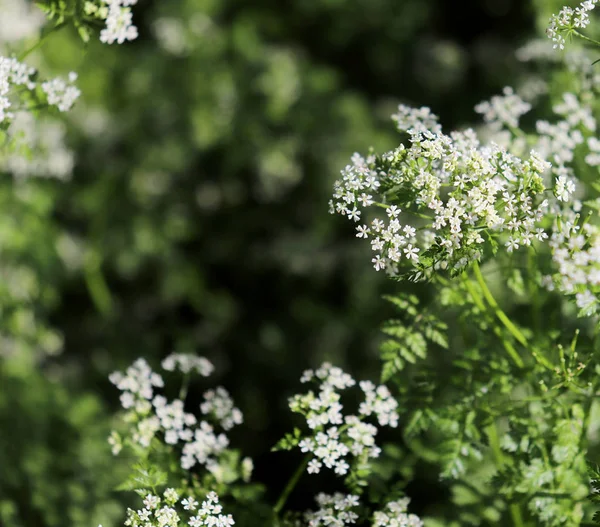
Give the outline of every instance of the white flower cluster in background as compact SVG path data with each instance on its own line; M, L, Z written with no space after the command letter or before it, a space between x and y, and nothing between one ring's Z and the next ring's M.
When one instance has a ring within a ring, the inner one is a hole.
M152 370L144 359L139 359L123 373L117 372L110 375L109 379L122 393L120 398L123 408L129 411L124 420L130 424L129 437L125 439L144 448L149 448L153 439L160 434L164 443L182 448L180 461L182 469L189 470L197 464L204 466L215 475L221 473L218 458L227 448L230 441L224 433L218 433L212 423L204 420L199 421L194 415L185 411L185 405L183 399L175 399L169 402L163 395L155 393L155 389L164 387L163 377ZM241 411L235 407L227 391L220 387L205 394L205 400L201 406L202 413L210 415L217 425L227 430L242 422L243 418ZM172 354L163 361L163 368L168 371L181 370L185 375L195 371L202 376L209 376L214 367L206 358L183 354ZM114 431L109 439L115 455L122 449L124 440Z
M10 147L0 150L0 167L3 171L10 172L16 179L21 180L32 177L55 178L63 181L70 178L74 164L74 156L72 151L66 147L66 126L63 122L47 117L34 117L30 112L18 112L14 117L8 128L8 133L11 138Z
M346 475L350 470L353 462L367 463L368 459L378 457L381 451L374 442L378 427L365 421L367 417L374 416L380 426L396 427L398 424L397 403L385 386L377 386L369 382L361 382L360 387L365 395L365 400L359 406L358 415L344 415L340 392L355 385L356 381L348 374L327 362L315 371L311 370L304 371L301 382L318 382L318 393L310 392L293 396L289 402L291 410L304 416L312 433L299 441L298 445L302 452L311 453L312 457L307 466L307 471L312 474L320 472L323 467L333 470L337 475Z
M111 44L115 43L122 44L126 41L130 41L135 40L138 36L138 30L132 21L132 15L131 6L137 4L137 0L100 0L106 5L99 9L90 3L89 11L98 13L101 18L105 19L105 28L101 30L100 37L100 41L107 44Z
M402 132L406 132L410 130L420 133L430 132L437 133L441 133L442 129L438 121L438 117L431 112L430 108L424 107L417 109L406 105L400 104L397 113L392 115L391 118L396 124L397 129Z
M542 175L552 166L533 150L525 160L513 155L495 143L481 144L475 132L469 129L447 135L441 132L419 131L424 125L408 130L410 144L378 156L372 155L365 158L356 153L342 172L342 179L335 182L333 199L330 203L330 212L341 214L358 223L367 209L385 209L385 216L357 226L357 237L369 239L375 255L372 261L376 270L385 270L392 275L397 275L403 264L419 269L414 278L428 277L434 269L463 270L471 262L480 258L487 241L504 233L502 242L509 252L547 237L540 223L547 211L549 203ZM506 122L510 108L516 111L515 119L523 113L524 105L503 105L500 122ZM415 109L414 119L407 116L404 108L404 123L417 121L424 112ZM497 118L500 103L489 103ZM427 118L429 124L436 122L428 113ZM491 109L488 116L491 124L493 115Z
M575 76L581 94L588 93L593 99L593 93L600 89L600 71L596 66L595 61L597 57L594 51L581 47L574 47L570 48L563 53L557 54L553 48L551 42L545 39L534 39L517 50L517 58L521 61L526 63L531 62L539 66L543 63L554 64L559 64Z
M164 491L162 498L150 493L145 496L143 501L144 507L138 510L127 509L127 518L124 525L128 527L229 527L235 524L231 515L222 514L222 507L219 502L219 496L214 492L209 492L201 504L191 496L181 499L177 491L171 487Z
M29 90L35 90L36 84L31 80L31 76L35 73L35 69L26 66L15 59L6 57L0 56L0 124L14 117L14 114L9 110L12 105L10 98L11 88L23 86Z
M552 273L544 277L543 284L550 290L557 290L564 294L573 296L576 304L582 314L589 315L596 313L599 305L600 273L600 232L597 215L591 216L584 223L581 216L582 202L574 197L577 190L577 180L574 166L577 148L589 167L600 167L600 142L595 135L598 126L591 105L595 88L600 87L600 77L590 70L591 59L586 53L578 50L568 52L567 56L577 58L569 67L581 77L581 92L565 92L559 103L552 105L553 112L562 120L552 123L542 120L536 122L536 135L531 135L526 139L542 157L552 162L552 169L544 174L547 180L550 175L554 182L553 192L556 199L548 209L548 222L553 221L549 242L554 268ZM592 209L599 210L600 202L586 202ZM491 126L496 131L499 126Z
M405 498L395 501L389 502L382 511L378 511L374 513L373 522L372 527L423 527L423 522L417 515L407 513L410 498Z
M512 87L504 87L502 95L495 96L489 101L482 102L475 106L475 111L483 116L485 122L489 124L492 128L499 130L505 127L514 128L518 128L519 124L519 118L531 110L531 104L527 103L518 95L514 91Z
M331 495L320 493L315 499L319 506L319 510L305 512L305 517L308 527L343 527L356 524L359 516L355 511L360 505L358 496L339 493ZM407 513L410 498L404 498L387 503L383 510L374 512L371 527L423 527L423 522L417 515Z
M55 106L62 112L65 112L70 110L75 102L79 97L81 93L79 89L73 84L77 79L77 73L71 72L68 77L67 81L60 78L56 78L42 83L41 87L47 98L48 104Z
M563 95L563 102L553 107L554 112L564 119L553 124L543 120L537 121L536 130L539 136L536 148L543 156L551 160L554 165L552 171L557 179L557 187L555 193L560 201L569 201L569 196L575 189L574 174L572 168L567 165L573 161L575 149L585 141L584 134L588 135L596 130L597 125L590 106L581 102L575 94L568 92ZM563 192L566 188L568 193ZM590 146L594 145L593 141Z
M305 520L309 527L343 527L349 525L355 524L359 516L352 509L358 507L359 503L358 495L345 495L341 493L337 493L330 495L323 493L319 493L315 499L320 508L316 512L311 511L305 512Z
M0 18L0 45L12 43L28 38L38 33L46 21L42 12L30 2L23 0L0 0L0 12L3 14Z
M212 415L220 424L224 430L230 430L236 425L242 424L243 420L243 416L241 411L235 407L232 399L226 389L222 387L219 387L214 390L209 390L204 393L204 401L200 406L201 412L206 415Z
M590 23L589 13L596 7L598 0L584 0L577 8L563 7L558 14L553 14L550 19L549 25L546 31L548 36L552 40L554 49L563 50L566 42L565 33L568 37L570 33L579 29L585 29Z
M210 376L214 372L214 367L210 361L203 357L189 354L179 353L173 353L163 360L161 365L164 370L172 372L178 370L185 374L188 374L194 371L204 377Z
M569 209L560 212L554 226L550 242L552 253L552 258L557 271L554 275L545 277L544 282L548 289L552 290L556 288L563 293L569 295L574 295L577 307L588 315L595 313L599 305L598 293L600 289L600 228L590 222L582 222L579 214Z
M33 94L39 85L46 97L47 105L55 106L62 112L69 111L81 93L73 84L77 77L76 73L70 73L68 81L58 78L39 83L33 80L36 70L20 62L16 59L0 56L0 123L12 120L15 114L12 110L19 111L29 111L28 107L15 106L15 98L20 104L19 94L24 88Z

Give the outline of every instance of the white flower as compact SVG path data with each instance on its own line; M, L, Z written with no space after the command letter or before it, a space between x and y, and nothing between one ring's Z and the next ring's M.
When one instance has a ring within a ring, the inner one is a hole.
M418 259L418 255L419 249L415 247L414 248L412 244L410 244L404 249L404 253L406 257L410 260L413 259L411 260L417 261Z
M105 28L101 30L100 37L100 41L104 43L111 44L115 43L122 44L126 41L135 40L138 36L138 31L136 26L132 22L132 13L129 6L137 3L137 0L102 0L109 5L107 15L105 20L106 24Z
M75 102L81 94L81 91L73 84L77 78L77 76L74 72L70 72L68 82L65 82L63 79L57 78L45 82L40 85L47 98L48 104L55 106L62 112L70 110Z
M310 474L314 474L319 473L323 463L319 462L317 459L313 459L309 461L307 468L307 472Z
M2 17L0 17L0 41L4 44L11 44L37 35L45 22L45 18L42 12L33 5L23 0L2 0L0 3L0 8L2 12Z
M438 122L438 117L432 113L430 109L426 107L418 109L404 105L400 105L396 114L392 115L392 118L396 123L398 130L405 132L412 130L419 132L431 131L435 133L440 132L441 128Z
M207 377L211 375L214 370L213 364L206 358L191 354L177 353L173 353L162 361L162 368L168 371L174 371L177 369L185 374L192 372L194 370L202 376Z
M356 228L357 232L356 237L361 238L368 238L369 233L369 229L367 225L361 225Z
M70 178L74 164L74 154L66 145L66 126L63 122L41 116L34 116L31 112L21 111L15 114L11 121L7 132L11 139L12 145L10 149L6 149L0 161L0 165L5 171L10 173L17 179L22 180L33 177L54 178L65 181Z
M210 390L204 393L204 401L200 406L201 412L206 415L212 415L218 420L220 424L225 430L229 430L235 426L243 423L243 416L241 411L236 407L228 392L222 387L217 387L216 390Z
M164 495L164 498L168 503L173 504L179 500L179 496L175 489L171 488L167 488L164 492L163 497Z
M558 14L553 14L550 19L549 25L546 31L548 36L552 40L554 49L563 50L566 42L563 34L569 34L572 30L585 28L590 24L589 14L595 7L598 0L585 0L575 9L568 7L563 7Z
M182 502L181 502L185 510L192 511L196 510L197 506L198 508L198 503L194 498L190 496L190 497L183 499Z
M390 502L386 505L382 511L378 511L374 513L372 527L423 527L423 522L416 515L407 513L408 504L410 500L407 497L399 500Z
M502 96L495 96L489 101L482 102L475 107L475 111L483 115L485 122L489 124L494 130L499 130L506 126L513 129L518 128L520 117L531 110L531 104L524 101L517 95L511 87L505 87Z
M143 502L146 508L150 510L155 509L157 508L160 502L160 498L150 493L144 498Z
M358 496L350 495L345 495L338 493L331 495L321 493L316 496L316 500L320 508L315 512L311 511L305 512L305 519L309 527L342 527L356 523L358 516L352 509L359 505Z
M377 433L377 426L363 421L366 416L376 415L379 425L395 427L398 423L397 403L385 386L376 386L370 382L361 382L360 386L365 394L365 401L359 405L359 415L344 415L340 392L355 385L356 381L349 375L326 362L315 371L309 370L303 373L302 378L321 382L318 393L310 392L292 397L289 402L292 411L302 413L306 418L308 428L313 431L309 436L300 439L298 446L302 452L314 454L307 464L307 471L311 474L319 473L324 466L339 475L344 475L348 473L354 459L360 456L362 464L369 458L377 457L380 451L374 440Z
M11 98L19 98L19 92L26 90L34 93L38 85L32 78L36 70L13 58L9 58L0 56L0 123L14 118L14 114L9 110L12 106ZM57 106L60 111L68 111L81 93L73 84L77 76L71 72L68 83L58 77L44 82L39 86L46 95L48 104Z
M342 170L340 179L335 184L330 210L349 216L366 204L359 198L368 188L374 211L381 209L380 204L385 203L386 216L373 218L369 224L358 227L356 237L369 239L374 254L371 260L376 271L385 271L393 276L400 274L401 266L412 269L415 277L429 278L434 270L450 269L459 271L481 257L490 236L499 238L509 229L514 243L502 240L510 252L518 247L531 245L534 231L547 212L549 204L544 195L543 175L551 168L546 158L553 157L559 166L571 158L575 147L583 141L583 136L568 123L554 125L538 123L540 138L539 148L543 153L530 152L529 157L521 159L494 143L481 144L473 129L444 135L436 120L422 109L411 112L404 106L395 117L401 130L409 132L409 146L402 145L377 157L354 154L351 163ZM516 128L518 119L531 107L506 87L504 95L478 106L488 121ZM427 228L418 229L400 218L401 206L430 222ZM594 128L590 112L579 103L577 117L570 120ZM562 200L569 199L573 189L569 179L554 193ZM424 250L434 248L433 257L425 260L428 267L424 270L419 254ZM574 102L567 96L565 105ZM485 228L488 237L481 236Z
M226 449L229 444L228 438L223 434L215 434L213 427L205 421L201 421L198 428L194 430L193 440L184 444L182 453L181 463L183 470L188 470L198 463L202 465L206 465L212 462L216 456Z

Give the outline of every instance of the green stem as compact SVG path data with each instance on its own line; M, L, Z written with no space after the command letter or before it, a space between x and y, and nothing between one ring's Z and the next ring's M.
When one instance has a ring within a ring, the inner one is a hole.
M502 337L502 333L499 327L494 326L494 333L498 336L507 352L511 358L519 368L523 368L524 364L520 356L514 347L511 342ZM476 305L484 314L487 310L483 300L473 285L468 277L464 274L464 283L468 291Z
M186 399L189 386L190 377L189 373L186 373L183 378L182 383L179 394L179 399L183 401Z
M486 429L491 449L493 453L497 468L500 469L505 462L503 454L500 445L496 423L491 423ZM509 505L509 510L515 527L524 527L524 523L520 507L518 504L513 503Z
M527 348L529 347L527 340L520 330L512 322L502 310L496 301L488 287L482 274L477 260L474 264L474 273L478 283L482 290L484 296L497 317L520 344Z
M585 35L581 33L576 30L573 30L573 33L582 39L587 41L595 45L600 46L600 42L590 38Z
M30 54L37 49L42 46L42 45L48 37L61 29L66 26L66 22L62 22L52 28L40 37L38 41L32 46L26 50L18 56L18 61L21 62Z
M312 454L309 453L304 459L290 479L287 484L280 496L276 504L273 509L276 516L280 516L278 515L286 503L289 496L295 487L307 466Z
M541 316L541 296L539 293L536 281L536 269L535 254L533 250L529 250L527 256L528 277L529 293L532 302L533 314L533 324L536 334L540 333L542 325Z
M107 316L111 314L113 302L110 290L102 273L101 268L101 258L95 250L91 250L87 254L84 260L84 277L91 297L97 309L102 315Z

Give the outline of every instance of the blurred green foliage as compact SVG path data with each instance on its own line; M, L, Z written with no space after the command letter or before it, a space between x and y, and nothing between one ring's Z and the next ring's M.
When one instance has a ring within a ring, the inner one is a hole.
M473 105L511 82L518 70L512 51L536 30L532 4L515 0L452 2L429 0L322 0L311 2L260 0L174 0L141 2L134 14L142 36L130 45L107 47L92 39L84 49L76 33L63 30L47 38L36 60L53 72L77 71L83 96L68 123L68 137L77 159L72 179L64 183L34 180L13 183L7 173L0 189L1 308L0 413L0 522L18 527L110 525L118 514L110 494L114 476L106 439L110 408L118 404L105 376L141 355L154 361L174 350L196 351L211 358L246 417L245 453L257 457L257 476L278 485L286 470L273 474L264 453L292 425L285 400L303 369L326 358L365 376L377 376L378 325L393 311L380 297L394 286L370 270L368 249L354 242L350 225L326 213L332 182L355 150L390 148L396 140L389 118L398 101L431 105L449 126L471 121ZM532 2L545 15L545 2Z

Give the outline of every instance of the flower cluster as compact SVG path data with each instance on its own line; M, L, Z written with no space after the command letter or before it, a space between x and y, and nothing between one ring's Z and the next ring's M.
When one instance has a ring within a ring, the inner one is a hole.
M391 118L396 124L397 129L402 132L406 132L410 130L421 133L429 131L435 133L440 133L442 130L438 122L438 117L431 112L430 108L426 107L422 107L418 109L405 105L399 105L397 113L392 115Z
M215 492L210 492L200 506L197 500L190 496L181 500L177 491L171 487L164 491L162 498L154 494L150 493L145 496L143 501L144 507L138 510L127 509L127 518L124 525L128 527L229 527L235 524L232 516L222 514L222 507L219 502L219 498Z
M331 495L320 493L315 498L320 508L316 512L308 511L305 515L305 520L309 527L342 527L355 524L360 516L355 512L360 504L358 496L339 493ZM395 501L388 502L382 511L376 511L373 515L371 527L423 527L423 522L417 515L407 513L410 498L403 498Z
M187 470L198 464L203 465L210 471L219 471L218 457L230 445L226 434L217 433L213 425L206 421L200 421L192 414L185 411L184 400L176 399L170 402L162 394L155 394L155 388L161 388L165 385L162 376L152 370L144 359L139 359L123 373L117 372L111 374L110 380L122 393L120 397L122 406L129 411L125 420L131 424L131 443L148 449L154 437L161 433L166 444L181 447L181 467ZM222 387L209 392L201 406L202 413L212 415L221 427L227 430L242 422L242 415L239 409L235 408L229 395ZM208 376L213 370L213 366L206 358L182 354L172 354L163 361L163 368L170 372L177 368L186 374L195 371L203 376ZM116 455L122 448L124 440L114 431L109 440Z
M598 291L600 284L600 228L590 222L582 222L579 214L569 209L560 212L559 219L555 220L550 243L552 251L552 258L557 270L554 275L545 277L544 283L551 290L555 288L568 295L575 295L576 304L584 313L589 314L595 313L599 304Z
M342 178L334 184L334 198L330 203L330 212L344 215L357 223L361 220L364 210L370 207L384 209L387 217L374 219L357 227L357 237L369 239L375 255L372 261L376 270L385 270L392 275L397 275L403 262L418 269L413 278L429 277L433 269L463 270L472 261L480 259L486 243L504 233L504 244L509 252L547 237L540 223L547 211L549 203L542 175L552 166L533 150L527 159L521 159L495 143L481 144L473 129L447 134L431 131L419 131L424 125L408 130L410 146L403 146L379 156L371 155L366 158L354 153L351 164L342 169ZM486 106L489 119L495 118L500 122L512 121L525 110L523 105L502 105L499 100ZM404 123L416 121L423 112L416 109L413 117L408 117L405 108L402 113ZM408 223L406 219L409 214L417 218ZM428 116L430 124L436 121Z
M583 132L587 134L596 130L597 125L590 106L581 102L577 96L572 93L568 92L563 95L563 102L553 107L554 112L564 118L554 124L541 120L536 122L536 129L539 137L536 148L543 156L554 161L553 172L557 177L557 186L555 193L560 201L568 201L569 195L575 190L572 169L567 165L573 161L575 149L585 142ZM564 190L568 190L568 194L564 194ZM568 179L572 184L566 183ZM592 140L591 146L595 146Z
M173 353L163 360L161 365L164 370L172 372L173 371L178 370L185 374L188 374L194 370L203 377L207 377L211 375L214 370L214 366L206 358L184 353Z
M12 86L24 86L30 90L35 89L35 83L31 80L31 76L35 73L35 69L26 66L15 59L0 56L0 123L12 118L13 114L8 110L11 106L11 102L9 98L9 94Z
M219 386L216 390L209 390L204 393L204 401L200 406L201 412L206 415L212 415L220 424L224 430L229 430L236 425L242 424L243 420L243 416L241 411L235 407L232 399L226 389Z
M152 399L154 394L154 387L164 387L164 382L160 374L153 372L149 365L143 358L139 358L126 370L125 374L118 372L113 372L109 377L110 382L114 384L119 390L123 392L120 397L123 408L128 409L138 405L137 410L140 412L148 406L144 401L148 401Z
M2 17L0 17L0 43L4 44L16 42L32 36L38 32L45 22L45 18L42 12L35 6L31 3L25 0L0 0L0 12L2 12Z
M0 124L14 118L14 114L10 109L14 106L11 98L24 88L33 95L39 84L32 79L37 70L20 62L16 59L0 56ZM73 84L77 77L75 73L70 73L68 82L58 78L40 83L41 91L45 94L47 105L55 106L62 112L69 111L81 93Z
M514 91L511 87L505 87L502 95L493 96L491 100L482 102L475 106L475 111L483 116L485 122L489 124L492 128L499 130L506 126L513 129L518 128L520 117L531 110L531 104L527 103L518 95Z
M137 4L137 0L101 0L108 7L98 11L101 17L105 19L106 27L101 30L100 37L101 42L109 44L117 43L122 44L126 41L135 40L138 36L138 29L132 22L132 17L131 6Z
M305 512L305 520L309 527L343 527L347 525L355 524L359 516L352 509L356 508L359 504L358 496L352 495L345 495L341 493L336 493L331 495L320 493L315 498L320 508L316 512L311 511Z
M77 79L77 73L71 72L68 77L68 82L60 78L56 78L42 83L41 87L47 98L48 104L55 106L62 112L69 111L82 92L73 84Z
M15 178L20 180L33 177L55 178L61 180L67 180L71 175L74 164L74 154L66 145L66 128L65 123L47 116L36 116L28 112L18 112L14 117L8 128L8 134L11 138L10 148L4 148L0 153L0 167L4 170L11 173Z
M404 498L399 500L388 502L383 511L378 511L374 513L372 527L423 527L423 522L417 515L407 513L410 498Z
M381 450L375 445L375 437L378 430L376 426L363 420L367 417L373 415L377 418L379 425L394 427L398 426L397 403L385 386L377 387L369 382L361 382L360 386L365 394L365 401L360 404L358 415L343 415L340 391L355 385L355 380L339 368L326 363L315 371L311 370L304 372L301 382L318 381L319 385L318 394L311 391L305 394L293 396L290 400L290 407L293 411L304 415L308 426L313 432L299 441L298 445L302 452L313 453L307 467L308 473L318 473L324 466L339 475L347 475L354 461L364 462L379 455Z
M563 50L566 42L565 35L569 35L574 31L586 28L590 22L589 14L596 6L598 0L584 0L578 7L574 9L570 7L563 7L558 14L553 14L550 19L549 25L546 31L548 36L552 40L554 49Z

